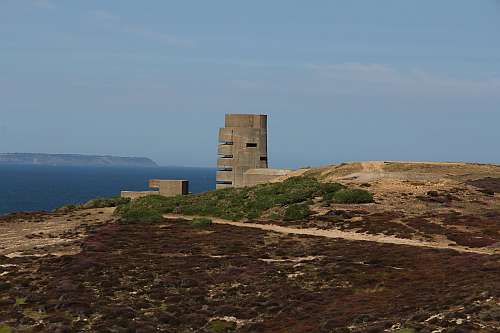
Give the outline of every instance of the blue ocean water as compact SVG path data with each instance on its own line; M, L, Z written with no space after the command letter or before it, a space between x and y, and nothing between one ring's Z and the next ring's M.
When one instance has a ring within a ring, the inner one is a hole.
M166 167L152 168L117 168L103 167L99 168L85 167L20 166L19 166L0 166L0 215L18 211L32 211L45 210L49 211L64 205L82 203L94 198L116 196L123 190L148 190L148 179L186 179L190 181L190 192L197 193L214 189L216 170L211 168Z

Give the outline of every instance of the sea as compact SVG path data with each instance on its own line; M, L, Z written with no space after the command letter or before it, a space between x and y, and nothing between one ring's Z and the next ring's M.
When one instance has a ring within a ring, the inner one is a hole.
M0 215L22 211L50 211L67 204L80 204L94 198L118 196L122 190L139 191L148 190L148 179L184 179L189 180L189 191L195 193L204 192L215 188L216 168L172 167L144 168L85 167L34 166L20 165L5 165L0 167Z

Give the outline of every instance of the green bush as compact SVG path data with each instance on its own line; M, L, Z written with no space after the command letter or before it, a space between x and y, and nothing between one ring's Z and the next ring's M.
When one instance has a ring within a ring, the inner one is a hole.
M373 197L372 193L362 189L343 189L336 192L333 196L334 201L337 203L354 204L369 203L373 202Z
M129 198L116 197L113 197L109 198L101 198L93 199L80 206L84 209L100 208L111 207L115 207L126 204L130 202Z
M80 206L78 205L72 204L68 204L56 209L55 212L60 213L67 213L78 210Z
M334 193L342 189L345 189L345 186L339 183L324 183L320 184L321 191L326 194L327 193Z
M333 197L334 197L335 193L343 189L345 189L345 186L341 184L337 183L322 183L320 186L323 197L323 201L327 201L328 202L332 201Z
M129 207L131 208L124 209L121 213L122 220L125 222L137 221L144 222L154 222L162 220L162 214L158 210L145 208L146 207Z
M293 204L286 208L284 216L284 220L286 221L301 220L306 218L311 215L311 212L308 205L306 204Z
M193 225L191 226L200 227L207 227L212 225L212 220L207 218L194 218L191 223Z
M93 199L83 204L75 205L77 204L69 204L56 209L56 212L63 213L67 213L78 210L87 209L91 209L111 207L116 207L130 203L130 198L115 197L109 198L99 198Z

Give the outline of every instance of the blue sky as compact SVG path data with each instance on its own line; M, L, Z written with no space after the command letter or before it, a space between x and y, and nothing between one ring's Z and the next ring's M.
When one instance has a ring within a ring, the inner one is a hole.
M490 0L328 0L180 1L152 0L145 2L122 0L0 0L0 152L35 152L105 154L151 157L163 165L213 166L216 159L217 128L223 126L224 113L264 113L269 115L270 165L277 167L295 167L359 160L422 160L500 162L500 1Z

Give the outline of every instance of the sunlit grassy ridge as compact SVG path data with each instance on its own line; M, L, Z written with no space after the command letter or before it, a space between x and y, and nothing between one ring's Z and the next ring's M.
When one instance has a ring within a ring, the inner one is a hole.
M252 219L259 218L265 212L272 208L279 207L284 215L280 217L286 220L304 219L311 214L309 207L315 197L322 197L326 201L344 202L345 198L349 198L347 203L361 203L374 201L371 193L364 190L351 190L338 183L320 183L317 179L310 177L293 177L279 183L273 183L241 188L231 188L207 192L199 194L173 197L153 196L144 197L121 206L117 211L125 220L138 220L142 215L146 219L154 219L166 213L179 213L189 215L197 215L218 217L231 220Z

